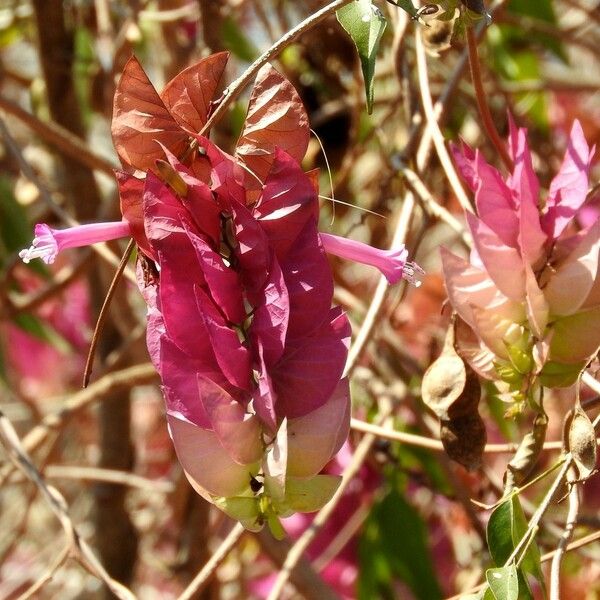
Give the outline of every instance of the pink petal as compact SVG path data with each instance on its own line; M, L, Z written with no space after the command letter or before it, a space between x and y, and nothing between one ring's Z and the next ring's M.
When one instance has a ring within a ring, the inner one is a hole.
M182 416L175 413L168 413L167 417L170 431L179 460L187 475L201 488L210 494L215 496L228 497L238 495L248 489L250 482L250 477L258 472L258 464L252 465L240 465L234 461L220 443L217 436L214 432L200 428L186 420Z
M310 477L320 472L331 459L339 450L347 437L350 424L350 409L349 386L347 378L341 380L330 399L318 409L302 417L288 420L288 475L298 477Z
M250 354L248 350L239 340L238 334L230 327L229 327L213 302L201 288L194 287L198 311L198 320L204 324L213 351L217 361L223 373L230 383L238 388L246 390L250 390Z
M176 156L171 153L168 148L163 148L167 160L183 180L187 187L187 196L179 200L188 210L189 216L199 231L209 237L214 248L218 247L220 236L220 219L221 209L214 199L210 187L204 182L196 178L185 165L178 160Z
M277 413L282 417L294 418L303 416L322 406L331 396L339 383L344 367L351 333L351 329L347 318L338 307L329 312L330 317L323 325L309 336L294 339L286 344L286 351L279 363L271 370L274 388L277 395Z
M267 279L271 262L270 251L266 234L247 208L241 205L232 206L233 220L235 231L235 237L237 242L236 255L239 261L240 269L240 277L253 305L257 304L256 294L261 293Z
M478 214L481 220L491 228L506 245L517 248L519 229L519 220L510 190L504 182L499 172L485 161L479 151L476 155L476 166L479 178L479 184L476 191L475 198Z
M262 456L262 449L261 429L257 417L247 413L239 402L238 402L224 389L208 379L198 376L197 383L200 397L208 415L213 429L221 444L236 463L244 465L257 462Z
M275 438L266 453L266 459L264 463L265 489L270 497L276 502L281 502L285 496L286 477L288 457L288 438L287 419L284 418L278 430Z
M594 150L589 148L579 121L575 119L573 123L567 148L560 170L554 178L551 183L547 200L547 211L542 220L544 229L552 239L556 239L572 219L577 211L583 204L586 198L588 190L588 174Z
M525 291L525 275L521 257L517 250L504 244L497 234L482 221L470 213L466 213L466 218L471 231L476 249L489 275L500 291L513 300L519 301L524 299Z
M282 262L290 248L309 221L316 221L318 217L318 207L317 194L310 179L302 170L297 161L282 150L277 149L273 163L266 179L262 195L254 210L254 217L259 220L269 239L270 244L275 250L278 260Z
M523 257L533 266L544 256L544 248L547 238L540 224L540 192L539 183L532 166L531 154L528 147L526 136L526 129L518 129L516 140L511 141L517 145L513 149L515 154L514 159L515 163L513 173L509 180L509 185L515 194L520 225L519 238L519 243Z
M273 434L277 429L277 419L275 406L277 401L277 396L273 388L271 377L266 367L264 359L262 347L258 343L257 347L258 357L258 369L254 372L257 382L257 386L253 393L253 403L254 409L261 420Z
M226 319L232 323L240 325L246 318L242 295L242 289L236 272L224 264L220 255L213 251L206 241L186 228L186 232L196 254L198 265L203 274L211 296L214 302L223 313Z
M514 302L501 293L485 271L476 267L442 247L441 254L445 282L449 298L454 308L465 322L474 328L475 324L472 312L471 305L501 314L502 316L515 322L522 322L525 318L525 313L522 302Z
M552 314L557 315L569 315L575 313L586 301L596 282L599 262L600 242L600 221L593 225L571 254L557 266L544 290L545 295L549 303Z
M326 256L320 244L316 223L311 221L298 236L295 243L290 249L283 263L280 264L284 277L289 297L290 312L287 333L288 340L308 335L314 330L320 327L329 314L333 295L333 283L330 266Z
M258 300L251 327L251 336L257 340L263 351L265 364L269 366L273 365L283 354L290 311L289 298L283 275L275 256L273 254L269 277L262 291L262 297Z
M450 148L456 165L462 177L473 192L477 191L480 181L480 177L475 166L476 158L476 152L461 139L460 148L456 145L450 142Z

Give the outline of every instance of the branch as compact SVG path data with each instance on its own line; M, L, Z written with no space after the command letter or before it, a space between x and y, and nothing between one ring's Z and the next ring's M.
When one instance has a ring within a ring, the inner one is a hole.
M89 571L104 582L115 595L122 600L136 600L132 592L127 588L112 578L97 559L87 542L82 538L68 515L67 503L59 491L48 485L29 457L12 425L0 410L0 439L14 465L30 480L34 483L61 524L67 538L69 546L69 552Z

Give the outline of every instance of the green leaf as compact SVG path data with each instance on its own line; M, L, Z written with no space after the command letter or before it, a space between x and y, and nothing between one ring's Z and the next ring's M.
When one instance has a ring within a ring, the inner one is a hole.
M411 17L416 17L418 11L414 5L411 0L393 0L397 6L409 13Z
M359 559L360 563L358 589L358 600L370 600L374 598L395 598L393 579L402 580L411 590L416 600L434 600L441 599L442 595L427 543L428 535L426 527L417 511L394 489L384 497L382 501L374 506L365 524L359 544Z
M491 590L495 600L518 600L519 592L519 584L516 565L512 564L506 567L488 569L486 572L486 579Z
M281 504L283 509L290 509L297 512L315 512L325 505L331 498L339 486L342 477L337 476L321 474L308 479L302 479L293 477L289 477L286 481L285 494L285 499Z
M335 13L339 22L355 43L361 62L365 86L368 113L371 114L373 109L374 87L374 77L376 57L382 35L386 27L387 21L379 9L368 0L355 0Z
M488 546L494 563L497 567L503 567L515 548L527 531L528 525L517 495L513 495L494 510L488 522L487 533ZM521 563L519 574L521 593L521 597L530 598L531 594L526 579L522 576L522 572L532 574L544 587L544 581L541 567L539 550L536 543L532 540Z

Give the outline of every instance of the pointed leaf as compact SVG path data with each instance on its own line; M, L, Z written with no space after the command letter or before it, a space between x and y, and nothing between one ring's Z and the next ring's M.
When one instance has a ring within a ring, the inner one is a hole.
M551 182L547 202L547 212L543 219L543 225L545 230L551 238L556 239L564 229L584 202L588 192L588 174L594 151L590 149L585 139L581 125L577 119L573 123L567 148L560 170Z
M594 356L597 352L600 345L600 306L558 319L553 324L553 335L550 345L550 360L570 364L574 364Z
M370 0L356 0L337 11L336 15L338 20L354 42L356 46L361 62L365 86L368 113L371 114L373 109L375 64L380 41L387 24L386 19L377 7L372 4Z
M264 479L265 490L271 498L275 504L282 502L286 494L286 480L288 456L288 438L287 419L284 418L271 445L267 450L264 465Z
M181 154L187 146L189 137L169 112L147 76L138 60L134 56L126 63L115 93L111 128L114 144L119 156L125 163L143 171L154 170L155 160L164 156L162 150L157 142L161 143L177 155Z
M521 257L516 249L506 245L492 229L474 215L467 213L466 218L473 237L475 246L487 272L498 288L502 292L509 298L518 301L523 301L525 294L525 275Z
M259 70L250 100L244 128L237 144L236 155L264 182L273 161L276 147L284 150L298 162L303 159L308 145L309 135L308 118L299 95L289 81L268 63Z
M166 107L181 126L191 132L196 133L200 131L206 122L211 109L211 105L223 74L229 56L229 52L220 52L207 57L177 74L164 88L160 96Z

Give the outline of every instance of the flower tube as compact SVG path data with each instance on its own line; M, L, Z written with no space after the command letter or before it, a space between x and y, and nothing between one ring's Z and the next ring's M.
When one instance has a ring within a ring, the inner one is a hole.
M109 241L129 236L130 232L129 224L123 220L119 222L108 222L79 225L63 230L54 229L45 224L35 224L35 236L30 247L19 252L20 257L25 263L29 263L32 259L40 258L47 264L53 263L58 253L63 249L86 246L97 243Z

